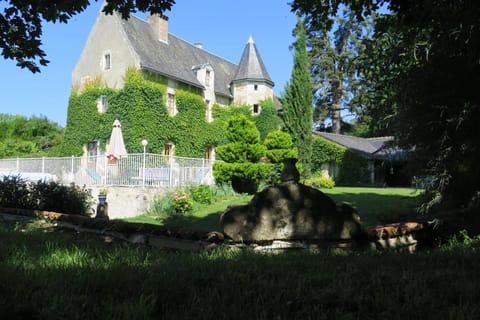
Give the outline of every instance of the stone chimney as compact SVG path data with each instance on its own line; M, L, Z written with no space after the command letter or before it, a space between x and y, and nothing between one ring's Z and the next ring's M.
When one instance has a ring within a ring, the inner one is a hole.
M168 43L168 17L163 15L157 14L153 14L148 17L147 20L154 32L158 40Z
M198 42L194 44L194 46L200 49L204 48L203 47L203 44L200 42Z

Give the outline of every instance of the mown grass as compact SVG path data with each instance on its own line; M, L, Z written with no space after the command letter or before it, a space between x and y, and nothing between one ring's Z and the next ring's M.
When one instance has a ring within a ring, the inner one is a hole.
M331 189L322 189L321 191L328 195L338 203L348 203L359 211L362 221L365 226L371 226L382 223L386 223L396 221L402 221L417 215L416 210L421 203L423 191L409 188L377 188L345 187L336 187Z
M327 251L312 253L302 251L279 254L261 254L238 250L218 250L209 252L183 253L122 244L107 244L74 234L63 234L43 231L37 226L8 226L0 222L0 319L244 319L480 319L480 290L478 274L480 240L472 239L463 243L453 242L439 249L411 254L396 252L352 252L336 253Z
M421 197L421 192L414 189L402 188L366 188L344 187L338 187L331 189L322 189L321 191L328 195L337 203L347 203L356 208L359 212L364 226L368 227L384 223L396 221L402 221L416 215L416 208L420 205ZM220 215L224 212L228 205L245 204L251 200L252 196L246 195L233 194L228 197L220 197L210 205L195 204L193 212L186 215L165 218L158 215L151 215L147 214L132 218L126 219L127 221L174 226L181 226L203 230L214 230L221 231L219 228L219 221Z

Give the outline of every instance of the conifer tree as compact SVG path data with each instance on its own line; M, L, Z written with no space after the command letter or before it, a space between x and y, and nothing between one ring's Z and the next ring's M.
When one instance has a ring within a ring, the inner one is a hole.
M303 166L303 175L308 178L311 173L312 137L313 113L313 96L311 87L309 67L309 61L306 49L306 40L305 29L300 19L297 20L296 31L297 38L294 44L294 63L291 78L285 89L283 100L283 117L286 130L291 134L294 146L297 148L298 152L299 163Z

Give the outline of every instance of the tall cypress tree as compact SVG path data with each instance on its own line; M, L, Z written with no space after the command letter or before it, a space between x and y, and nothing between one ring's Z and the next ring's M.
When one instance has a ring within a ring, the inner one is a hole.
M283 117L286 130L291 134L294 146L298 149L299 161L302 165L304 170L303 175L308 178L311 173L312 139L313 109L313 96L311 87L309 65L309 61L306 49L306 38L305 29L300 19L298 19L296 27L296 40L294 44L294 63L290 81L286 86L283 98Z

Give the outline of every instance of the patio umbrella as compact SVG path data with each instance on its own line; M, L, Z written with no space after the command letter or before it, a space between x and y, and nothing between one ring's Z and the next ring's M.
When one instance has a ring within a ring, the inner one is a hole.
M114 120L111 136L106 150L106 155L110 161L115 161L119 159L127 157L127 150L126 150L121 129L121 125L118 119Z

